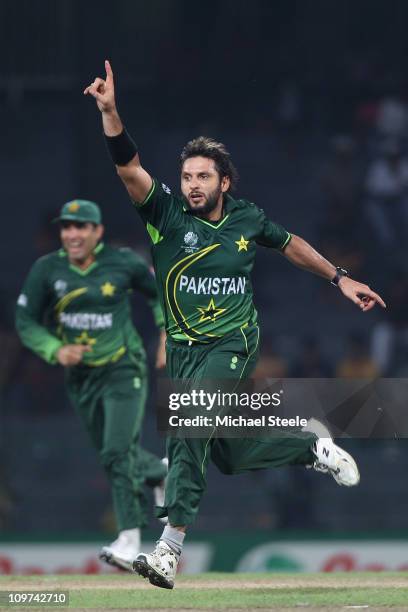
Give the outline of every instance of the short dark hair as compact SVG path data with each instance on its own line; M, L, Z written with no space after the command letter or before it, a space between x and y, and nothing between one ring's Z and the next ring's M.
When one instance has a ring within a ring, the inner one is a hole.
M238 173L230 158L230 155L224 144L216 141L210 137L200 136L186 143L181 153L180 158L181 167L187 159L194 157L201 156L213 160L217 170L221 178L227 176L230 180L230 189L235 190L239 178Z

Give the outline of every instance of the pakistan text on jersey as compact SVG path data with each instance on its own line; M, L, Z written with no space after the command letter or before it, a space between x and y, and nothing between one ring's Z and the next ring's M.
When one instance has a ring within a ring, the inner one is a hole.
M69 329L88 330L108 329L112 327L112 313L99 314L93 313L68 313L62 312L59 316L59 322Z
M213 295L244 294L246 285L246 277L189 277L181 274L178 289L189 293L209 295Z

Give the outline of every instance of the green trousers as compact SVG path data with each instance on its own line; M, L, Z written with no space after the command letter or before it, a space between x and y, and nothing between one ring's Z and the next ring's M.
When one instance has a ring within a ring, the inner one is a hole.
M169 460L169 471L166 483L165 507L157 509L157 516L162 517L168 515L170 524L174 526L180 526L192 523L197 515L200 501L206 487L206 473L210 458L221 472L230 475L264 468L298 464L306 465L313 463L314 457L310 449L317 437L313 434L301 431L283 432L279 438L244 439L232 438L217 438L212 435L202 438L189 438L167 437L167 452ZM204 379L235 379L237 383L250 376L256 365L258 354L259 328L255 325L242 328L208 345L195 344L191 345L177 343L171 340L167 340L167 365L169 376L174 379L187 379L193 385Z
M119 531L145 526L147 522L147 499L144 485L155 486L166 476L166 470L159 458L140 447L139 440L147 391L146 365L143 354L133 356L126 353L119 361L98 367L78 366L66 369L66 381L68 393L96 449L111 484L114 511Z

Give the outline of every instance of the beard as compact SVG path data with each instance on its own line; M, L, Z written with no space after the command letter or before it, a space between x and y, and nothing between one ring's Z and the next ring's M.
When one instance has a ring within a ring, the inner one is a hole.
M191 204L187 197L183 195L184 201L189 211L193 214L199 216L206 215L210 213L217 207L220 195L222 193L220 185L206 196L204 197L204 201L202 204L193 206Z

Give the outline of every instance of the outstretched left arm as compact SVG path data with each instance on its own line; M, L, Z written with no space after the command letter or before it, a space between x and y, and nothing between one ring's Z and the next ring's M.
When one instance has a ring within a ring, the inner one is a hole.
M310 245L304 240L298 236L292 234L292 238L282 252L285 257L292 263L297 266L331 281L336 276L336 268ZM371 290L369 286L354 280L347 276L342 276L338 283L338 287L345 296L359 306L363 312L370 311L378 302L383 308L387 307L380 296Z

